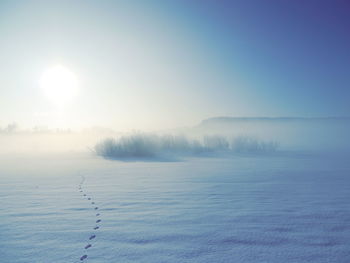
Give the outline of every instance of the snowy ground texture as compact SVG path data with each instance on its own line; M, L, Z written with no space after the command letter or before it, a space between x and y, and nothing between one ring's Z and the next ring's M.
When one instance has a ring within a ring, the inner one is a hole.
M89 262L93 263L122 262L172 263L195 262L278 263L283 262L348 263L350 258L350 165L345 155L338 157L322 154L300 154L276 154L272 156L239 156L216 158L196 158L173 162L125 162L104 160L97 157L78 155L35 157L1 157L0 167L0 211L1 219L0 232L0 263L48 263Z

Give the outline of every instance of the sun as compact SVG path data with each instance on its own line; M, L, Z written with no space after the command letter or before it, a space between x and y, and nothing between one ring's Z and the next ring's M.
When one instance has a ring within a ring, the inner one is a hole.
M40 85L43 91L47 97L51 101L58 106L62 107L63 106L70 101L76 96L78 89L78 80L75 74L67 68L61 65L57 65L44 71L40 79Z

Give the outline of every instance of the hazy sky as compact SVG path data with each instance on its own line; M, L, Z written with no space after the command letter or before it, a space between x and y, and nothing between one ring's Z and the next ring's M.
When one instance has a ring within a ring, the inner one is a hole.
M22 127L42 126L79 128L97 125L111 127L118 130L139 129L155 129L182 126L190 126L205 118L216 116L349 116L350 82L350 1L295 0L291 1L284 0L180 1L153 1L147 0L129 1L8 1L0 0L0 127L16 121ZM39 84L43 72L57 65L61 65L76 75L80 88L73 99L60 108L46 96Z

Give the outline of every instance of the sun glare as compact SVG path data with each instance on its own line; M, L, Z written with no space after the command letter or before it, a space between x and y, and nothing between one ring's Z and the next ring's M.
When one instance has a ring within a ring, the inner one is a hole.
M40 81L40 85L48 99L49 99L58 106L63 106L68 102L72 100L77 93L78 85L78 81L76 75L71 71L65 67L59 65L56 66L48 69L42 74Z

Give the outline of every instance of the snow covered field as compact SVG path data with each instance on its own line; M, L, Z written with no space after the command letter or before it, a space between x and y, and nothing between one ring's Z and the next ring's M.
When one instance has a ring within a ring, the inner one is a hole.
M22 155L0 157L0 212L1 216L0 233L0 263L42 263L93 262L97 263L118 262L176 263L181 262L235 262L274 263L287 262L348 263L350 256L350 165L346 155L339 155L296 153L284 153L267 156L240 155L217 158L194 158L173 162L132 162L110 161L93 156L72 153L65 155L28 156Z

